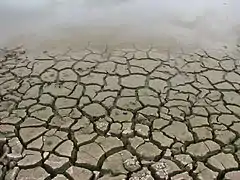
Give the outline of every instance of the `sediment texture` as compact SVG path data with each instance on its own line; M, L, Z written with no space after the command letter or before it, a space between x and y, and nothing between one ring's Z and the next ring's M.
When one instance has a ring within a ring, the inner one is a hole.
M2 50L0 60L0 179L15 180L51 180L119 180L123 179L136 180L171 179L175 180L180 179L191 180L236 179L240 178L239 164L240 158L240 59L226 55L215 57L203 51L192 54L161 54L153 49L145 50L130 49L98 52L88 48L84 51L76 54L70 52L60 55L45 52L42 56L34 59L27 58L27 53L22 49L8 50Z

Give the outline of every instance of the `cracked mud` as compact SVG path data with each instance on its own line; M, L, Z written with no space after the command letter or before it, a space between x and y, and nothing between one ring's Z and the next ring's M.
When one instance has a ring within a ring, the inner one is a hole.
M86 50L74 56L71 51L62 55L45 53L37 58L33 59L27 57L27 53L23 49L1 50L0 65L0 168L0 179L13 180L118 180L151 180L155 179L190 180L239 179L240 175L240 75L240 56L236 57L225 54L218 57L203 51L192 54L181 54L163 56L153 49L146 50L130 49L99 52L87 47Z

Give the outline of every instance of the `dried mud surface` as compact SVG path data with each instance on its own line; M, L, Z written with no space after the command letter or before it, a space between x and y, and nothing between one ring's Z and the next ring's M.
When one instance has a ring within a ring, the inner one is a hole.
M174 180L190 180L239 179L240 145L240 56L224 53L218 56L202 51L191 54L181 53L173 55L169 53L163 54L152 48L145 50L133 49L117 49L109 52L107 48L102 51L97 51L88 46L84 51L76 53L69 51L63 54L57 54L46 52L34 59L28 57L28 53L24 49L1 50L0 61L0 179L15 180L118 180L126 179L135 180L169 179Z

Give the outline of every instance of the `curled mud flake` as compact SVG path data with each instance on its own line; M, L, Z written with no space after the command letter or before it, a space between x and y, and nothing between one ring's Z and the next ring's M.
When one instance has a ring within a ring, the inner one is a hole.
M125 169L131 172L133 172L139 170L141 167L139 162L136 157L131 157L133 158L127 159L123 162Z

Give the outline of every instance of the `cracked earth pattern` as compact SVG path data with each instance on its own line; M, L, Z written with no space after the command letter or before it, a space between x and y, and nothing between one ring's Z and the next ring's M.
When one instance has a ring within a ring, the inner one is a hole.
M169 54L163 55L152 49L144 51L136 49L115 50L110 53L106 50L101 52L87 48L82 52L78 53L52 54L47 52L35 59L28 58L26 53L23 49L1 50L0 67L0 179L13 180L107 180L168 180L212 180L216 179L235 180L240 179L240 60L227 54L216 57L204 52L189 54L180 53L173 56Z

